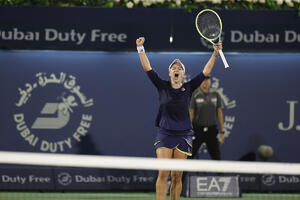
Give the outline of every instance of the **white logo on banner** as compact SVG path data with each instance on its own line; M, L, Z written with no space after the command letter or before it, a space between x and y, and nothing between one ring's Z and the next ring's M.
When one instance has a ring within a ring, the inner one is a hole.
M263 175L262 178L262 182L264 185L271 186L275 184L275 176L273 175Z
M291 101L293 100L289 101L288 99L287 104L289 104L289 120L286 127L284 124L284 122L279 122L278 125L279 130L284 131L288 131L292 129L294 127L295 123L295 106L298 102L297 100ZM295 127L297 131L300 131L300 125L296 125L296 127Z
M248 32L246 33L240 30L231 30L230 32L231 36L230 41L233 43L277 43L281 42L288 43L295 43L300 42L300 35L297 31L293 30L286 30L283 32L263 33L258 30L254 30L252 33Z
M72 182L72 178L70 174L66 172L61 172L60 174L59 172L57 179L60 184L64 186L67 186L71 184Z
M34 147L38 145L40 150L46 152L64 152L66 148L72 149L72 141L81 142L81 138L87 134L92 122L93 116L87 112L81 114L81 120L72 133L72 137L67 136L62 140L54 142L39 137L32 131L47 130L59 130L66 126L70 121L70 117L75 111L73 109L80 106L86 108L93 106L94 102L92 98L88 99L85 94L81 91L81 87L76 84L76 77L72 75L68 75L65 73L61 72L58 78L53 72L49 77L46 73L36 73L37 81L35 82L25 84L25 89L18 88L20 96L19 101L15 104L20 111L14 114L14 120L17 124L16 127L23 139L30 145ZM40 113L33 122L32 126L27 126L25 119L25 113L22 112L22 108L27 104L30 99L32 104L36 100L31 98L36 89L40 88L46 90L48 84L56 84L61 87L65 91L53 101L46 100Z
M0 30L0 40L17 41L40 41L44 40L48 42L71 42L77 45L81 45L85 42L91 42L95 43L96 42L100 43L104 42L117 43L126 43L128 38L127 33L122 33L106 32L101 29L93 29L89 32L81 32L75 29L71 29L67 31L61 31L57 29L50 28L46 28L42 31L37 32L26 30L21 29L17 27L15 27L9 30Z
M231 177L211 177L211 179L210 179L207 177L197 177L196 181L197 185L197 191L203 191L207 192L208 191L212 191L214 190L220 192L222 191L223 192L227 191L231 180Z
M19 175L12 175L2 174L0 178L0 182L3 183L15 183L24 185L28 183L37 183L44 184L51 183L51 177L46 176L44 177L33 174L23 176Z
M217 197L221 198L230 197L240 197L240 192L238 176L191 176L189 180L189 197Z
M299 184L300 182L300 176L294 176L296 175L290 176L286 176L282 175L280 176L279 177L279 183L284 184Z

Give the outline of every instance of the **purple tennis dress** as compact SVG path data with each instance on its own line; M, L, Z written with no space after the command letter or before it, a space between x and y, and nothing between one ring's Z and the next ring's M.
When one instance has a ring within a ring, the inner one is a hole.
M193 91L199 87L202 82L205 78L204 74L202 72L188 82L184 83L181 88L175 89L171 87L171 82L161 79L158 75L154 70L147 71L148 76L157 89L159 94L159 101L160 105L155 124L158 128L157 136L154 145L156 149L161 147L165 147L171 149L175 148L187 155L191 155L192 151L192 138L193 134L191 119L190 121L189 109L190 101Z

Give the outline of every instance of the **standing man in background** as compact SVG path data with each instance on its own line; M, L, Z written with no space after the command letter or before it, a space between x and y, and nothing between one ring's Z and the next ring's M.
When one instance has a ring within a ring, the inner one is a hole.
M210 86L211 84L210 76L207 76L198 89L194 93L191 100L190 113L191 120L193 125L194 133L192 154L191 158L194 158L197 154L199 149L204 142L206 143L208 151L212 160L221 160L221 154L219 144L224 142L224 125L222 109L221 99L219 94L215 91L211 90ZM217 119L220 129L220 133L217 127Z

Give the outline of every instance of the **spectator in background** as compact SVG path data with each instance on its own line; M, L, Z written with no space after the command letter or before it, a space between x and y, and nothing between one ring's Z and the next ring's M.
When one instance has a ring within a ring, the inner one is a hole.
M205 80L201 84L199 88L194 92L191 100L190 111L190 115L193 126L194 134L193 141L193 145L192 156L189 158L194 158L198 153L199 149L203 143L206 143L207 149L210 155L213 160L221 160L221 154L219 144L224 142L224 128L222 108L221 99L219 94L215 91L211 90L210 86L211 84L210 76L206 76ZM217 120L221 131L219 133L217 126Z

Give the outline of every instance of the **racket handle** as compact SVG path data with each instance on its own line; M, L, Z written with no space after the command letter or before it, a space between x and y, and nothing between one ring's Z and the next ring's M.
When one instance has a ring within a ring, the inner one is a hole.
M220 49L218 50L222 60L224 64L225 68L228 68L229 66L224 55L222 50Z

